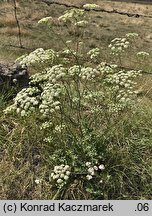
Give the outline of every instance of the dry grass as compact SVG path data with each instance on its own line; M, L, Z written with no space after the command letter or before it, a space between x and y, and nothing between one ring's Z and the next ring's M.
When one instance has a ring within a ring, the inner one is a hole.
M11 4L7 2L1 2L0 5L1 10L7 11L11 9L12 9L12 4Z
M13 15L14 14L9 13L11 14L6 14L1 17L0 18L0 27L15 27L16 25L16 21Z
M13 35L18 37L18 28L16 27L11 27L13 28L7 27L3 28L1 28L1 34L5 34L6 36L6 34L12 36L13 36ZM22 32L22 36L26 37L29 36L30 36L30 35L29 31L25 29L21 29Z
M111 14L100 12L98 13L90 13L91 18L93 21L88 30L88 32L92 32L92 34L86 34L87 39L89 37L88 43L92 48L92 41L90 45L90 38L92 38L94 46L102 46L106 47L110 40L118 36L122 36L126 33L131 32L138 32L142 39L142 43L140 45L141 49L143 46L147 51L150 50L150 43L152 42L151 31L151 19L145 18L132 18L124 16L117 14ZM35 36L35 41L36 39L38 44L43 42L43 46L46 47L49 39L49 46L56 47L56 40L53 38L50 39L46 34L43 29L37 28L37 21L43 17L52 15L50 16L56 17L60 16L67 8L63 6L55 5L47 6L46 4L39 1L20 1L20 4L18 4L18 16L22 30L23 42L28 39L23 37L27 35L27 29L31 30ZM110 10L116 9L122 11L138 13L139 12L147 15L152 13L152 6L131 4L123 2L115 2L103 1L95 0L97 1L89 0L68 0L60 0L60 2L70 4L81 5L87 3L98 3L103 9ZM10 3L0 3L0 27L12 27L12 34L15 34L15 30L16 24L14 17L13 5ZM5 37L10 36L11 32L8 28L4 30L5 29L1 29L0 39L3 33L5 33ZM31 35L28 36L29 44L31 49L34 49L33 44L33 36L31 39ZM67 37L67 28L62 29L62 33ZM97 28L94 27L96 23ZM5 43L2 44L5 46Z
M147 98L152 101L152 75L146 76L148 75L144 75L140 78L139 78L138 82L139 88L138 90L139 94L140 94L146 98Z
M20 1L17 7L18 18L20 22L22 38L23 45L27 49L23 51L19 49L15 48L7 47L11 45L15 47L19 45L18 40L18 31L16 27L16 22L14 17L13 4L11 3L0 3L0 39L2 42L0 46L1 49L0 56L1 61L5 61L6 56L10 56L10 59L14 60L18 56L19 56L25 52L41 47L47 48L50 47L59 50L62 45L61 41L58 40L41 27L37 25L37 21L42 18L46 16L50 16L56 18L62 14L67 8L63 6L55 5L48 6L40 1ZM151 52L152 35L151 34L151 19L142 17L138 18L125 16L118 14L113 13L113 14L102 12L94 13L96 12L89 12L89 15L92 21L92 22L86 32L86 38L87 44L85 45L90 48L99 47L104 49L103 55L105 59L109 59L107 50L107 46L113 38L118 37L123 37L126 33L131 32L137 32L140 36L140 40L138 46L142 52L143 51ZM87 3L96 3L100 5L102 9L109 10L113 10L129 12L129 13L152 14L152 5L135 4L131 3L100 0L92 1L94 0L60 0L61 3L80 5ZM69 39L66 27L60 29L60 31L65 39Z

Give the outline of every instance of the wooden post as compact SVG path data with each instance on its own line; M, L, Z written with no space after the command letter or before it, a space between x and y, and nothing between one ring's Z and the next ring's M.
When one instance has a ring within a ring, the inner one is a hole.
M17 7L16 0L13 0L14 6L14 14L17 26L18 30L18 35L20 48L23 48L22 39L21 34L21 30L19 21L17 15Z

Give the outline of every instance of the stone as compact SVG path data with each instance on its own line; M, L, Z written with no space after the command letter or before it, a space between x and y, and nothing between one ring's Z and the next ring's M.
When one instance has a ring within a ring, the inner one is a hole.
M29 80L29 76L28 71L26 67L23 67L19 64L14 63L8 64L4 64L0 63L0 93L8 92L12 88L14 88L18 90L18 91L24 88L28 87Z

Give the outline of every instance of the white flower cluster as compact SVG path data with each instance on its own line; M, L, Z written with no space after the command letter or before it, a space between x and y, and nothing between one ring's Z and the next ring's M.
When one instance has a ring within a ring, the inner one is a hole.
M103 171L105 168L106 167L102 164L98 165L100 166L94 165L93 166L91 162L86 162L86 165L88 169L87 172L88 170L88 175L86 176L87 180L91 180L93 177L94 175L95 177L95 172L101 170L99 171Z
M31 75L30 79L29 84L33 86L34 85L35 86L39 84L41 85L42 84L47 81L47 76L44 75L44 73L38 73Z
M114 39L113 39L108 47L112 50L111 51L112 54L117 56L123 52L129 47L130 43L126 38L116 38Z
M83 67L82 66L81 71L79 75L83 80L92 80L98 76L100 75L100 71L94 68L90 67Z
M98 48L94 48L92 49L86 54L90 56L90 59L96 59L100 54L100 49Z
M100 63L97 67L97 71L98 69L102 75L114 74L115 73L118 66L113 64L108 65L106 62L104 62Z
M22 89L17 95L14 100L14 104L6 109L5 112L5 113L10 112L14 110L16 110L16 112L21 114L21 116L26 116L32 112L36 109L39 103L40 99L39 94L40 92L38 88L34 87L30 87L26 89Z
M56 125L54 129L56 132L60 132L66 127L63 123L62 125Z
M15 85L17 83L17 79L13 79L12 81Z
M6 114L6 115L13 112L14 111L16 111L16 106L13 104L9 106L5 109L4 110L4 114Z
M44 82L45 83L49 81L49 82L54 84L57 83L66 76L66 69L60 64L58 65L56 65L52 67L47 68L43 71L41 72L43 73L38 73L33 75L30 77L30 81L29 84L32 85L41 84L41 86Z
M111 103L108 105L109 111L110 113L116 115L121 111L122 111L123 107L124 108L126 107L122 104Z
M52 122L51 121L47 121L43 123L42 124L40 128L41 130L49 128L53 126Z
M80 74L81 70L81 66L77 65L73 65L75 66L70 67L68 71L68 74L73 77L73 76L78 75Z
M71 51L72 53L71 49L64 49L64 51L63 49L61 53L67 55L71 55Z
M148 58L150 54L147 52L141 51L137 53L137 57L143 59L143 60Z
M133 71L135 70L127 71L122 70L117 73L113 74L109 74L104 81L105 82L109 84L111 84L111 88L113 96L115 93L116 97L117 98L115 98L118 103L123 105L127 105L131 103L132 103L135 98L136 94L136 91L134 91L134 86L136 83L132 80L137 77L141 75L141 71Z
M49 136L43 139L43 141L47 143L51 143L53 141L53 137L51 136Z
M35 179L35 182L37 185L42 183L42 179Z
M93 91L91 92L87 91L85 92L84 99L87 99L85 100L89 101L90 104L90 101L93 101L94 104L94 102L98 102L98 103L102 100L104 99L104 92L101 90L97 90L99 91Z
M44 50L43 48L39 48L35 50L28 55L24 55L17 59L16 61L20 63L21 65L25 66L25 65L27 66L45 63L53 63L53 61L54 61L56 57L56 53L52 49Z
M66 65L71 63L69 58L67 57L65 57L61 60L63 60L62 64Z
M16 112L21 114L21 116L25 116L33 112L37 107L44 117L58 110L60 110L60 105L59 98L61 91L61 87L59 83L60 79L64 77L65 75L65 69L61 66L63 65L56 65L51 68L47 68L42 74L39 73L31 76L30 81L30 86L27 88L20 91L17 95L14 100L14 104L6 109L4 113L9 113L13 111L17 111Z
M94 104L94 107L92 104L92 107L90 111L91 115L92 114L98 113L98 114L102 112L102 105Z
M47 67L43 73L46 73L46 77L49 82L54 84L59 82L60 80L66 76L66 69L62 66L64 65L58 64L60 65L56 65L52 67L48 68Z
M88 10L99 9L101 7L99 5L95 4L87 4L83 5L83 8Z
M77 22L76 21L75 26L77 26L83 28L87 26L88 22L89 21L82 20Z
M39 109L41 113L45 116L46 116L53 113L54 112L60 109L60 103L59 98L61 91L60 85L56 84L47 83L46 86L45 84L42 92L41 95L41 104L39 105Z
M64 49L61 51L59 53L64 56L72 58L70 57L74 56L78 56L79 54L74 50L70 48L71 49Z
M55 180L57 184L65 184L69 178L69 177L71 173L71 169L69 165L67 165L62 164L59 166L55 166L54 169L55 170L51 173L50 177L50 181Z
M77 9L73 8L74 9L71 9L64 12L66 13L58 18L59 21L68 22L73 22L73 21L75 22L73 23L78 22L79 18L82 18L84 15L84 10L80 9Z
M53 22L53 19L50 15L49 17L45 17L39 20L38 23L39 24L47 24L51 22L52 20Z
M127 33L126 36L128 39L132 40L136 39L139 35L136 33Z
M68 40L67 39L66 44L71 44L72 42L72 40Z

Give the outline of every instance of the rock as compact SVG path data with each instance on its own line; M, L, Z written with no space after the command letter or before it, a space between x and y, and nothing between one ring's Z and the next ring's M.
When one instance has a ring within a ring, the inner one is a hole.
M28 69L24 67L24 68L19 64L14 64L16 63L10 64L1 64L0 62L0 93L7 92L12 88L17 87L18 91L24 88L28 87L29 79L29 75L27 70Z

